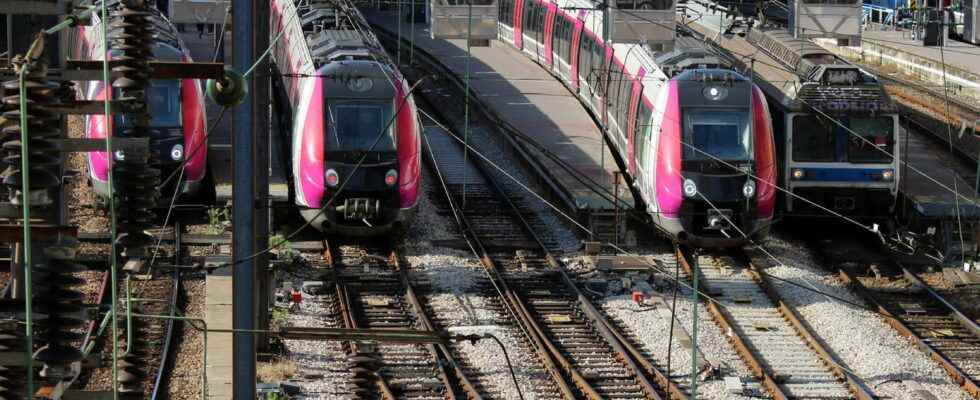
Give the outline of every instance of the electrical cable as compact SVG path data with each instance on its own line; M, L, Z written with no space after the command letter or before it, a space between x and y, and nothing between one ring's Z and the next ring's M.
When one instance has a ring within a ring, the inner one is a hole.
M500 348L502 352L509 370L512 380L517 391L518 395L521 400L525 400L525 397L523 393L515 373L514 368L505 345L503 344L501 340L491 333L485 333L484 336L490 338L496 342Z
M593 233L554 205L532 190L476 149L470 147L471 152L495 169L564 218L581 229L588 234ZM806 286L760 271L762 275L791 284L805 290L829 297L856 308L880 315L886 318L892 318L873 308L844 299L832 294L810 288ZM652 270L669 275L669 271L655 264L638 255L629 252L613 243L607 242L603 244L613 248L621 253L635 258L645 264ZM433 122L452 138L458 142L462 143L461 139L456 136L448 129L424 111L419 111ZM699 290L699 295L722 307L726 306L706 292ZM678 279L674 283L693 290L689 284ZM780 266L786 264L779 262Z
M943 49L946 39L940 40L939 50L941 58L942 70L943 94L945 101L945 113L947 136L950 154L956 154L953 148L952 129L949 119L950 113L950 104L947 83L947 78L945 58ZM958 227L958 233L960 245L960 251L966 250L963 234L963 227L962 223L959 196L954 196L956 213L956 220ZM953 178L953 186L954 190L958 195L958 182L956 170L950 168L950 173ZM943 31L944 24L940 23L940 31Z

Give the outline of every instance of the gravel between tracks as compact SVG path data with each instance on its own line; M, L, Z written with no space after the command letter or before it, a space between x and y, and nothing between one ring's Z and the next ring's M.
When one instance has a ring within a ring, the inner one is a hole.
M201 394L202 352L204 351L203 334L198 330L185 323L177 326L179 330L176 339L175 347L172 351L174 356L168 387L170 399L182 400L200 399ZM205 276L201 274L184 274L182 281L183 311L185 316L203 318L205 317Z
M915 392L922 390L928 391L940 399L948 400L969 398L937 365L888 326L878 314L855 307L799 287L773 280L773 285L790 305L794 306L800 315L837 355L843 363L865 381L877 395L894 399L916 400L922 398ZM752 259L770 275L805 285L858 304L863 304L862 300L845 288L836 277L814 264L814 256L805 250L802 243L791 242L774 235L763 247L785 265L779 265L759 251L752 252Z
M351 398L347 389L351 377L350 372L346 366L346 356L340 342L308 340L285 340L284 345L288 359L300 367L294 381L302 390L307 399L346 399ZM329 327L333 324L322 317L329 312L312 296L308 296L306 300L301 303L299 311L290 313L287 325L305 327Z
M642 345L655 358L654 362L662 368L666 365L670 322L669 309L638 312L641 307L632 301L629 294L610 293L597 304L607 314L622 321L624 327L636 334ZM746 383L754 382L754 379L725 337L711 318L707 310L702 304L698 304L698 327L697 344L709 364L720 368L721 377L736 376ZM674 380L685 385L690 385L689 375L691 371L691 349L682 345L676 335L671 344L671 375ZM711 379L698 382L698 399L727 399L739 400L751 398L726 392L723 379ZM678 292L675 314L679 325L689 333L692 332L694 318L690 291L682 287ZM673 256L661 253L652 254L641 250L637 255L646 257L651 256L656 259L669 263ZM671 292L659 294L668 306L673 300ZM650 306L643 306L644 310Z
M455 221L441 213L429 196L442 196L441 189L430 174L423 182L423 198L417 220L410 229L403 247L404 255L411 265L413 279L429 280L433 293L427 296L434 316L455 333L464 334L493 334L505 345L523 394L527 400L536 398L533 388L535 380L543 378L536 373L537 361L523 350L512 327L498 325L507 318L498 312L487 308L488 299L484 296L474 293L474 288L478 283L487 279L482 267L470 252L431 246L433 240L459 238ZM461 353L478 372L486 376L485 382L490 382L491 386L486 388L493 398L515 399L519 397L500 347L493 340L482 340L473 344L466 342L457 346Z

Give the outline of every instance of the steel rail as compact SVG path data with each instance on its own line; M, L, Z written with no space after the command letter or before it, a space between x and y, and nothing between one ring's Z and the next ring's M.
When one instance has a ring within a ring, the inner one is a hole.
M705 305L712 317L726 335L736 351L763 386L775 400L789 400L789 398L778 385L775 379L769 373L762 362L739 335L730 320L731 318L727 312L722 310L714 300L706 299ZM696 272L689 263L686 255L678 246L675 251L677 261L690 277L694 277Z
M947 310L962 326L980 339L980 326L973 320L964 314L954 305L948 301L914 273L901 265L904 277L915 285L923 289L935 300L944 306Z
M448 349L444 343L427 343L425 347L439 375L439 379L445 388L447 398L458 398L454 384L447 367L452 368L453 374L457 379L456 383L465 391L469 400L482 400L483 396L477 391ZM395 249L385 250L388 255L386 259L387 265L397 272L399 281L402 285L405 297L412 306L413 315L422 325L425 331L434 332L434 326L426 312L422 302L418 298L405 270L401 264L401 258ZM357 330L358 326L351 300L351 294L338 275L336 279L336 285L343 321L347 328ZM374 371L374 376L379 390L386 399L393 400L398 399L386 379L381 373ZM339 259L333 253L329 244L325 241L322 255L332 268L336 268L335 264ZM357 354L356 344L347 340L348 351L353 355Z
M759 285L773 303L777 305L777 309L782 316L791 326L809 348L815 352L822 362L835 376L846 381L849 389L857 400L873 400L877 397L870 391L865 383L842 367L842 362L836 357L831 352L824 344L811 330L792 306L788 305L780 294L774 288L771 281L765 273L758 267L744 254L738 254L747 267L747 271Z
M161 353L161 358L159 368L155 377L153 389L151 393L150 399L155 400L159 398L166 398L169 394L161 391L161 387L169 387L163 384L171 371L167 368L171 360L170 354L175 333L176 319L167 319L165 323L166 324L164 341ZM173 284L169 301L169 316L173 317L177 315L177 306L179 298L179 293L181 281L181 273L179 268L174 268L172 272L172 278ZM182 257L181 248L182 225L178 222L174 223L174 266L180 265Z
M343 325L348 329L356 329L358 328L354 315L350 294L345 284L339 278L335 280L335 290L340 308L340 313ZM371 374L378 389L385 399L396 400L396 397L385 380L382 375L376 372L372 372ZM352 341L344 341L344 346L351 357L358 354L357 344ZM331 255L329 243L325 243L324 258L330 261L329 267L334 268L334 262L338 260Z
M427 348L436 364L445 385L450 394L450 398L457 398L447 370L447 365L452 369L460 385L466 393L469 400L483 400L482 396L465 374L445 344L428 344ZM388 263L399 273L399 277L405 291L405 296L414 309L414 314L426 331L435 331L434 326L423 305L416 294L405 269L401 265L400 256L392 250Z
M634 356L641 353L627 341L621 341L622 335L618 336L612 333L616 330L581 292L564 267L550 252L516 205L495 180L487 178L486 180L505 204L510 208L511 214L520 224L521 229L531 238L543 255L549 266L561 276L562 283L574 294L578 305L606 343L616 352L616 356L633 374L637 382L649 398L660 399L659 391L644 372L650 372L645 368L640 368ZM554 358L571 377L573 382L587 397L597 399L603 398L546 337L542 329L516 291L511 289L490 254L483 245L481 238L462 211L457 210L450 197L450 202L464 226L480 255L481 262L499 282L515 308L522 316L528 327L542 342ZM668 377L653 367L655 381L668 383L661 387L674 398L684 399L688 397ZM490 176L484 164L476 158L473 165L486 177ZM430 105L430 109L442 119L447 120L439 109ZM427 158L431 166L438 169L435 161Z
M902 336L909 340L922 352L935 362L965 391L974 398L980 399L980 383L974 380L941 352L933 348L928 341L917 334L899 317L895 315L881 302L874 296L868 288L843 269L839 269L839 278L876 310L893 329ZM923 281L916 279L911 281L926 285ZM908 278L911 272L904 276Z

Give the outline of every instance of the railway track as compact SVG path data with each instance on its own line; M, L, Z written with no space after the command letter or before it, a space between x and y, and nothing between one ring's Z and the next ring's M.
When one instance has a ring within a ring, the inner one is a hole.
M80 342L81 350L86 353L97 350L102 351L107 363L111 363L111 345L118 344L118 379L121 396L127 398L163 399L167 397L168 376L173 372L171 352L174 346L176 332L174 319L163 319L156 316L173 316L177 315L181 280L179 266L182 260L181 224L177 223L173 228L171 257L159 264L168 264L166 270L158 275L151 270L148 275L128 281L122 279L118 283L119 307L118 311L119 337L111 341L112 332L109 317L109 307L111 303L109 273L105 274L96 297L104 312L98 313L87 325L84 338ZM87 372L68 384L82 384L102 376L106 386L111 384L111 368L107 366ZM126 322L128 314L132 314L131 323ZM131 291L130 298L126 297L127 289ZM127 330L133 331L130 336Z
M736 351L773 399L848 399L853 398L870 400L875 398L865 384L842 368L840 363L802 321L793 309L787 305L770 285L766 276L760 273L745 254L726 255L714 254L703 256L678 248L676 252L677 260L690 278L698 270L698 278L704 287L702 291L712 296L706 302L707 308Z
M434 326L408 277L398 253L389 246L373 247L349 246L335 249L327 245L327 258L333 268L334 302L340 324L347 329L403 329L434 330ZM355 398L414 399L482 399L481 393L477 391L455 359L455 354L446 345L390 344L347 342L343 345L352 374L352 392Z
M901 335L911 341L917 348L928 356L944 370L968 393L975 398L980 398L980 325L965 316L950 303L912 272L902 266L901 278L908 286L903 289L870 289L843 268L838 272L842 280L853 288L867 302L885 317L886 322Z
M535 234L547 228L537 220L537 215L516 190L508 191L502 183L509 179L492 173L474 156L465 157L457 139L442 132L441 128L429 125L423 143L426 160L436 173L455 217L462 229L467 240L478 254L505 306L527 339L529 345L554 381L556 391L548 397L603 399L609 398L636 399L687 398L687 393L672 381L645 357L623 333L619 332L579 289L561 264L549 251L542 238ZM428 113L438 115L433 106L423 101L423 107Z

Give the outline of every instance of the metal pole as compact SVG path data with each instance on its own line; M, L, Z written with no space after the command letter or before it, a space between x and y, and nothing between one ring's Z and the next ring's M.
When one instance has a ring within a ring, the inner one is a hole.
M467 42L466 46L467 50L467 54L465 68L465 82L464 105L464 153L463 174L462 193L461 208L466 208L466 166L468 159L468 134L469 130L470 82L471 43L472 19L472 0L467 0L468 12Z
M256 74L251 80L253 86L249 91L253 93L254 143L261 144L254 147L255 156L252 165L257 173L253 174L255 195L262 206L255 217L254 245L256 249L263 249L270 244L268 239L271 208L271 200L269 196L269 169L271 152L270 133L271 129L270 122L270 94L271 76L267 74ZM265 253L255 258L255 277L259 293L255 296L257 311L257 323L259 330L268 329L269 302L271 293L268 265L269 254ZM253 0L255 24L253 33L254 37L253 48L256 54L261 54L269 46L270 12L268 0ZM265 350L268 346L268 333L257 333L257 348ZM269 71L268 57L263 57L256 68L260 71Z
M403 15L402 6L403 0L395 0L398 2L397 13L397 22L398 36L396 58L397 56L397 64L396 64L399 69L401 68L401 59L402 25L402 21Z
M255 205L254 182L255 169L253 164L254 144L252 134L254 119L253 96L246 96L243 102L233 112L232 158L233 164L233 260L237 260L233 267L233 328L241 331L233 334L233 399L250 399L255 397L256 369L255 333L247 332L255 329L255 297L256 287L255 276L256 260L251 257L255 253L254 239ZM253 0L233 0L233 69L240 71L249 70L254 58L253 47Z
M699 256L697 250L693 254L692 267L693 265L692 306L693 311L692 324L692 349L691 353L692 363L690 391L691 395L690 398L697 399L697 384L698 362L697 356L698 348L697 340L698 334L698 314L699 276L700 272L699 261Z
M416 0L412 0L412 3L410 12L411 16L410 17L411 31L410 44L411 42L410 49L410 64L414 64L414 52L415 44L414 46L416 17L415 18Z

